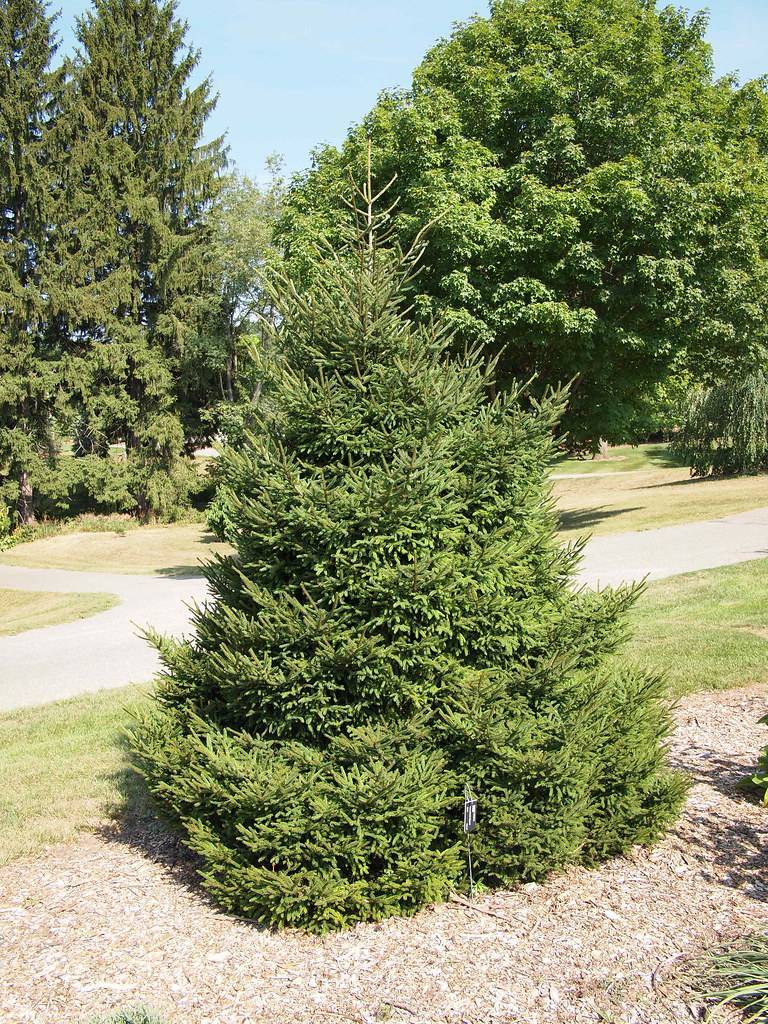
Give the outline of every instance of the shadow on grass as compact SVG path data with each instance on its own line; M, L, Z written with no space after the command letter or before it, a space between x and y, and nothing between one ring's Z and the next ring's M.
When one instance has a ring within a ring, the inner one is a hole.
M648 461L651 467L655 469L672 469L685 468L684 460L674 457L667 452L663 453L653 454L649 456Z
M669 481L661 483L643 485L633 488L628 488L628 490L635 489L647 490L671 487L677 487L690 485L722 483L741 481L751 479L757 479L761 478L768 481L768 474L729 474L724 475L692 476L686 479Z
M626 490L650 490L674 487L684 487L698 484L711 483L715 481L722 481L738 479L734 477L688 477L688 478L657 483L640 485L636 487L628 488Z
M593 527L606 520L614 518L633 512L643 510L641 506L616 509L606 509L602 507L564 511L560 512L560 528L564 531L586 530Z
M632 460L632 456L638 449L630 449L629 454L610 455L606 458L593 458L587 454L582 460L565 454L552 463L552 469L560 469L564 467L590 467L589 476L594 466L595 473L599 471L601 467L610 472L613 467ZM685 468L685 462L680 458L672 455L666 445L661 444L650 446L643 446L644 461L645 465L635 466L629 472L641 472L645 470Z
M673 454L670 450L668 445L664 444L648 446L643 448L648 467L654 469L667 469L686 468L686 463L682 458Z
M162 578L176 580L185 580L202 578L203 574L200 563L191 565L183 565L170 567L166 567L155 570L154 575Z
M165 578L182 580L184 579L199 578L203 577L202 566L210 557L209 552L202 552L203 562L166 567L161 568L156 570L155 575ZM213 533L209 531L202 535L200 539L200 544L211 546L217 544L222 544L222 541Z

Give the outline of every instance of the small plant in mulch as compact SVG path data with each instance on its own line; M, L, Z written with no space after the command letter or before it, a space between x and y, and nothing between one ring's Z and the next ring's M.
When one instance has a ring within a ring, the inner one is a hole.
M762 935L746 939L734 947L715 953L707 970L707 1001L720 1006L732 1006L742 1012L747 1023L764 1024L768 1021L768 936Z
M454 353L450 329L435 323L415 324L407 312L415 258L377 236L370 206L347 250L319 250L315 285L306 293L284 285L275 346L285 358L263 368L268 398L259 408L260 423L243 448L224 451L218 473L226 490L235 556L218 558L206 571L215 600L199 611L190 643L155 637L166 668L152 709L136 728L134 742L142 771L160 808L203 860L202 882L222 906L262 923L321 931L414 911L468 885L463 816L465 786L479 798L479 825L472 838L476 880L491 888L537 879L566 864L590 864L660 836L678 812L685 785L665 764L664 743L672 724L662 680L621 666L612 656L622 641L626 614L638 591L575 592L572 583L580 549L561 547L547 480L566 397L559 391L537 401L516 387L495 397L494 372L478 354Z
M750 777L749 781L761 794L764 803L768 804L768 745L762 751L758 761L756 772ZM768 725L768 714L760 719L761 724Z
M164 1020L147 1009L142 1007L121 1010L105 1018L94 1018L88 1024L167 1024Z
M768 806L768 745L761 750L755 771L742 778L738 784L738 788L747 795L759 800ZM759 724L768 725L768 714L759 719Z

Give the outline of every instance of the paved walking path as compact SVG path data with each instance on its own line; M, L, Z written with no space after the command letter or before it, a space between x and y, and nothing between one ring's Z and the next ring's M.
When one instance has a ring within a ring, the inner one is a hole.
M188 604L205 600L207 584L200 578L177 579L104 573L88 573L0 566L0 588L68 592L107 592L119 596L121 604L88 619L0 638L0 710L38 704L96 690L151 680L159 668L157 654L137 633L138 628L150 624L162 632L179 636L188 630L190 618ZM711 521L595 537L588 543L578 581L588 586L606 586L647 578L654 579L768 556L768 507Z
M587 544L578 579L588 586L612 586L645 578L654 580L698 570L738 563L768 556L768 507L724 517L716 520L689 523L643 531L627 532L594 537Z
M179 635L188 629L190 618L188 603L204 601L207 583L199 577L180 579L120 574L25 568L0 565L0 588L51 592L106 592L118 596L121 603L109 610L82 620L28 631L14 636L0 637L0 711L70 697L78 694L151 680L160 667L157 652L136 632L142 627L150 625L164 633Z

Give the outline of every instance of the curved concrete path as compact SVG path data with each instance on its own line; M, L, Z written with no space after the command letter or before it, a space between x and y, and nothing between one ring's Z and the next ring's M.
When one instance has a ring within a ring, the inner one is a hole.
M0 711L47 702L101 689L148 681L157 673L159 665L158 653L137 633L140 628L150 625L164 633L180 636L190 624L189 603L204 601L207 591L206 581L198 577L178 579L121 574L25 568L0 565L0 589L64 592L106 592L120 597L120 604L104 612L74 622L31 630L14 636L0 637Z
M173 579L118 574L20 568L0 565L0 588L71 592L110 592L122 599L118 606L87 619L0 638L0 711L64 698L87 692L151 680L159 668L157 654L137 633L137 629L148 624L165 633L181 636L190 624L189 603L205 601L207 585L202 578ZM715 520L591 538L586 548L578 582L590 587L614 585L646 578L654 579L768 556L768 507Z
M591 587L611 586L644 579L655 580L694 571L768 557L768 507L727 516L716 520L682 524L644 531L618 533L591 538L586 547L578 578L581 583Z

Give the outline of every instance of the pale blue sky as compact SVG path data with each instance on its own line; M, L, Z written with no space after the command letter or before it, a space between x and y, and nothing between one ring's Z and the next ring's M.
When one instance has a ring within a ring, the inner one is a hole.
M367 113L381 89L409 84L411 72L432 42L450 31L452 23L488 9L484 0L281 0L179 0L179 12L190 24L190 39L202 52L202 69L211 74L220 99L211 124L211 134L227 132L232 157L244 172L259 177L268 153L283 153L288 171L300 170L309 163L311 149L320 142L340 143L349 125ZM684 3L693 10L706 5L711 13L710 36L719 73L738 71L743 80L768 72L768 0L709 0L708 4ZM72 21L88 7L88 0L54 0L53 7L61 8L60 30L66 44L70 42Z

